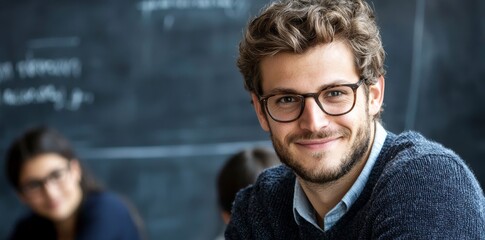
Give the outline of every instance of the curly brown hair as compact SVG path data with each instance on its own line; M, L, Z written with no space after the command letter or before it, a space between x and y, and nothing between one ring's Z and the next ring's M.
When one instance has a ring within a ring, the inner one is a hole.
M365 80L366 85L375 84L377 78L385 75L384 62L385 54L373 11L369 5L362 0L288 0L274 2L263 9L260 15L249 22L245 35L239 46L239 56L237 64L244 78L246 90L262 96L260 62L264 57L274 55L280 52L290 52L299 54L303 53L315 45L329 43L335 41L342 41L350 46L355 59L355 65L361 78Z

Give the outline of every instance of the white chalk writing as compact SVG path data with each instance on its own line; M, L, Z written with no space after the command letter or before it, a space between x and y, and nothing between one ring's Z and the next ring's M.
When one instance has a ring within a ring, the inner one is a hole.
M67 110L76 111L84 104L92 104L94 101L94 94L83 90L79 88L76 88L69 90L64 87L57 87L51 84L36 87L32 87L20 89L13 89L7 88L0 92L0 101L3 105L14 106L20 106L34 104L52 103L55 110Z
M42 77L73 77L78 78L81 74L82 66L81 61L77 58L63 58L59 59L29 59L21 61L16 64L16 69L21 79L29 78Z
M11 62L3 62L5 63L0 63L0 83L4 81L6 81L12 79L14 75L13 67Z
M79 37L49 37L51 38L47 38L33 39L28 42L28 47L33 49L40 48L50 48L71 47L75 47L79 46L81 41Z
M232 0L145 0L141 2L138 5L141 10L146 11L160 9L171 9L198 8L204 9L209 8L228 8L232 7Z
M149 12L157 10L180 9L189 9L193 8L200 9L224 9L228 15L232 16L239 15L244 12L249 8L249 1L245 0L144 0L138 3L138 9L144 12Z

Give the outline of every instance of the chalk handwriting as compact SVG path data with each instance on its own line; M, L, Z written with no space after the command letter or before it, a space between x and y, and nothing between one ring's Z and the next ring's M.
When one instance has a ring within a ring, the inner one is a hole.
M35 59L27 59L16 63L16 69L20 78L23 79L27 78L46 77L72 77L77 78L81 76L82 65L80 60L77 58L71 58L49 59L33 58Z
M55 110L66 110L75 111L80 109L83 104L92 104L94 101L94 94L83 90L79 88L75 88L70 90L63 87L57 87L51 84L36 87L32 87L20 89L15 89L7 88L0 92L0 103L4 105L13 106L19 106L37 104L52 103Z
M13 66L11 62L2 62L4 63L0 63L0 83L5 81L10 80L12 79L14 75Z
M231 17L242 16L249 8L249 1L245 0L144 0L138 3L138 9L144 12L149 12L157 10L182 9L224 9L227 15Z
M50 48L71 47L75 47L79 46L81 41L79 37L52 37L48 38L42 38L29 40L27 44L30 49L46 48Z

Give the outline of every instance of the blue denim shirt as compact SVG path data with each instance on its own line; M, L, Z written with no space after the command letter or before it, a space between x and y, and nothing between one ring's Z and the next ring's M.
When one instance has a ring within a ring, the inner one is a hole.
M318 225L314 216L315 212L298 181L296 180L293 203L293 211L295 220L299 225L297 214L298 214L319 229L325 231L331 228L347 211L356 200L362 192L383 145L387 135L387 133L380 123L376 123L376 127L375 136L370 155L362 171L352 186L339 203L326 214L323 219L323 226Z

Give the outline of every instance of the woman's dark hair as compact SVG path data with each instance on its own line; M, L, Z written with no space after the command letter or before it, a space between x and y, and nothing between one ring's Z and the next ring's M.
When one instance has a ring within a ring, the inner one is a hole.
M220 206L224 211L231 212L232 204L238 191L254 183L261 172L270 167L280 164L280 162L276 154L272 151L262 148L255 148L242 151L230 157L220 171L217 180L218 201Z
M61 156L69 162L77 158L73 150L69 141L55 129L44 126L40 126L28 130L15 140L12 143L7 150L6 157L6 175L11 185L18 191L20 190L19 180L22 168L26 162L41 154L53 153ZM84 193L94 191L100 191L101 187L80 163L82 171L81 182L81 188Z

